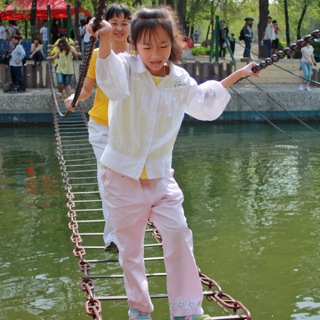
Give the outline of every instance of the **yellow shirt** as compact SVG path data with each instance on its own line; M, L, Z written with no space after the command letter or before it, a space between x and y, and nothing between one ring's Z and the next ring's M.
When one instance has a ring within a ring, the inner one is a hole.
M66 51L60 51L59 47L58 49L57 47L58 57L58 63L57 67L56 72L59 73L66 75L70 75L74 74L73 55L72 51L73 52L77 52L76 51L74 47L69 47L71 48L67 56Z
M97 86L93 106L89 112L88 112L91 118L92 119L100 124L108 126L108 106L109 100L104 94L101 89ZM87 74L87 77L94 80L96 79L96 62L98 54L99 49L95 49L93 52L89 67Z

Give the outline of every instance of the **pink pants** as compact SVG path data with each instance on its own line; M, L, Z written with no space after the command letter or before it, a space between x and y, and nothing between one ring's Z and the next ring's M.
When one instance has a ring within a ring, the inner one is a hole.
M107 169L103 169L102 178L104 193L109 212L117 237L119 252L119 260L124 272L124 282L129 306L150 314L154 308L150 298L147 279L145 275L144 256L144 242L145 230L148 218L150 217L162 236L165 268L167 273L167 289L169 298L170 316L183 316L203 314L202 306L203 292L193 253L193 246L192 233L187 225L182 205L184 195L173 177L173 170L166 176L162 178L149 180L136 180Z

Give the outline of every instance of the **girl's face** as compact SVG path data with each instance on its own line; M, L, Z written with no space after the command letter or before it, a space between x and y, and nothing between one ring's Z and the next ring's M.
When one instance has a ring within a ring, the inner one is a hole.
M149 71L153 76L165 76L165 71L163 67L169 58L171 51L172 47L171 40L166 30L165 30L160 26L158 26L153 33L143 33L137 42L137 50L143 62Z
M126 19L122 13L119 17L115 16L108 20L112 27L111 37L112 41L117 42L127 42L130 32L130 20Z

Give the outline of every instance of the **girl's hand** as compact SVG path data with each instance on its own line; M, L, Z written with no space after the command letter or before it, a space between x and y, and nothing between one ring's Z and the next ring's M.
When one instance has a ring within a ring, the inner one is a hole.
M71 112L73 112L76 110L71 106L74 96L74 94L70 95L67 99L64 100L64 104L67 110Z
M90 34L91 35L96 37L97 38L101 35L105 34L106 35L110 34L112 28L110 24L110 23L105 20L102 20L100 26L100 28L96 31L94 33L93 29L93 26L95 18L93 18L89 21L88 26L88 31Z
M257 63L256 62L252 62L250 63L244 67L242 69L245 75L243 77L253 76L254 77L260 77L260 71L254 72L252 71L253 67L256 67L257 65Z

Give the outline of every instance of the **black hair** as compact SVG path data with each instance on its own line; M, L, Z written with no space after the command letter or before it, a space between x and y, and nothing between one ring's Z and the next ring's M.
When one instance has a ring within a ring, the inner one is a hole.
M109 8L106 13L105 18L107 21L113 18L114 17L120 17L122 14L126 20L131 20L131 13L128 7L122 4L118 4L114 3Z
M141 37L146 35L150 37L151 35L155 34L158 26L163 28L168 34L170 38L172 47L171 52L169 58L173 63L178 63L180 62L182 50L185 46L182 34L178 26L178 19L176 15L173 10L169 7L161 6L162 7L149 9L143 8L137 11L134 16L131 23L131 37L133 45L137 49L137 43Z
M59 48L60 52L61 51L65 50L66 51L66 55L68 55L71 50L70 46L66 40L64 39L60 39L58 44ZM61 50L60 45L61 43L63 46L63 50Z

